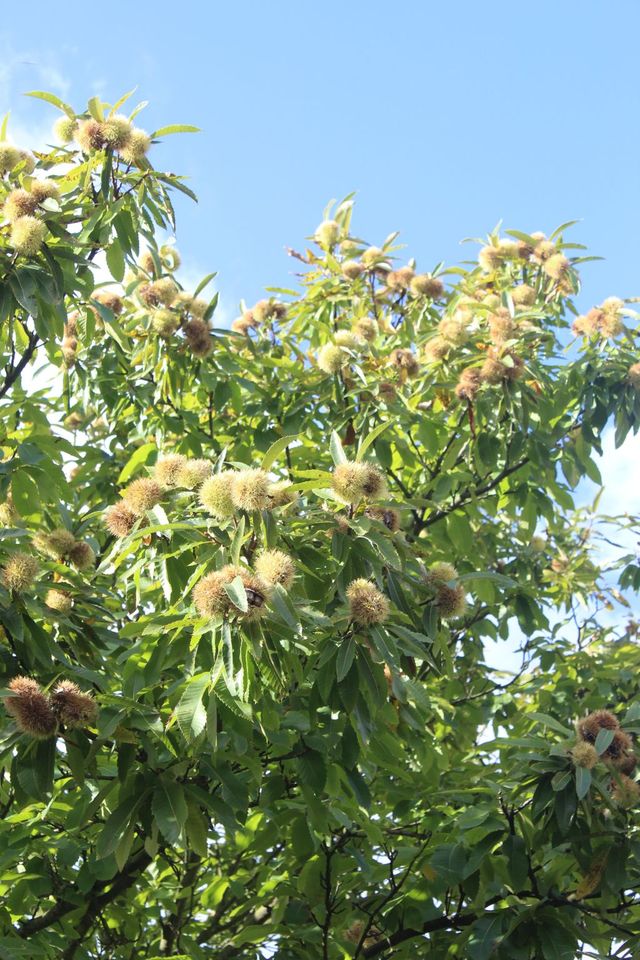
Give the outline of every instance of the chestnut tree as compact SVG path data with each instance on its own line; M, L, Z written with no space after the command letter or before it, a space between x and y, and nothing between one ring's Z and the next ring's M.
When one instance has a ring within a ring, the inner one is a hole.
M292 256L294 289L270 289L227 328L216 326L217 296L208 294L213 274L184 289L171 199L186 184L155 166L164 136L194 130L181 124L146 133L126 96L112 106L94 97L81 113L49 93L33 92L60 112L49 149L32 153L0 130L0 514L0 662L3 709L0 727L0 958L83 960L176 957L311 960L414 957L519 960L637 957L640 952L640 815L634 737L640 728L638 627L631 611L640 573L629 543L635 519L602 517L580 482L601 485L596 456L609 429L619 446L640 421L636 315L628 302L610 296L581 315L574 305L586 256L565 225L552 232L493 231L457 266L415 264L391 236L375 247L352 227L352 198L328 208L318 229ZM520 655L519 669L498 670L485 662L486 644Z

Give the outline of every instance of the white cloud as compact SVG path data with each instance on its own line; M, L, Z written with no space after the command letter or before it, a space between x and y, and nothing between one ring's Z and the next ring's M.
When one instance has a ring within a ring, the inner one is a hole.
M42 150L51 139L51 127L56 118L57 111L52 107L43 103L41 118L36 121L26 119L24 91L32 89L41 89L54 93L62 98L66 97L70 90L70 82L54 61L41 52L15 51L5 43L0 49L0 115L10 110L8 129L9 139L21 147L38 150Z

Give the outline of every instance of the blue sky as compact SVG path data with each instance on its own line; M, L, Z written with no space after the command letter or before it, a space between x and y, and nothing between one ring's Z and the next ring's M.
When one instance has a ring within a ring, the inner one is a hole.
M178 199L178 243L190 278L218 269L222 314L229 323L241 298L252 304L267 286L292 286L295 265L284 253L285 246L300 247L319 222L326 202L357 190L354 232L375 244L397 229L421 269L471 256L475 248L459 246L462 237L483 235L501 219L508 228L549 231L565 220L581 219L572 236L606 260L585 266L582 309L610 295L640 295L640 182L638 177L640 84L637 65L640 5L637 0L521 3L467 0L447 4L409 0L400 7L374 0L324 3L196 0L98 4L69 0L62 6L46 0L31 0L25 17L8 16L0 33L0 110L11 109L13 136L27 146L45 138L57 113L45 104L20 97L27 89L51 89L81 110L91 94L110 101L137 85L136 98L151 101L140 122L150 130L173 121L200 125L198 136L170 137L150 157L157 167L188 175L200 204ZM609 442L603 465L608 490L601 509L640 511L640 486L628 483L640 464L640 445L633 439L615 454Z
M22 127L47 127L54 109L20 99L24 90L47 86L81 107L94 92L109 100L137 85L139 98L151 101L142 121L150 129L171 122L192 122L204 128L199 136L169 138L152 156L157 166L187 174L200 198L199 206L180 202L179 247L195 271L219 270L223 306L233 316L240 296L252 303L266 285L290 285L293 266L283 247L300 245L314 229L328 200L357 190L356 232L375 243L397 228L421 268L470 255L458 241L490 230L501 218L508 227L549 230L567 219L582 219L574 237L607 259L585 270L584 304L608 295L638 293L640 185L637 171L640 142L637 37L640 31L640 4L635 0L521 3L469 0L445 4L410 0L399 7L380 2L217 2L213 0L129 4L119 0L104 5L68 0L62 7L47 0L31 0L26 19L8 16L0 34L0 98Z

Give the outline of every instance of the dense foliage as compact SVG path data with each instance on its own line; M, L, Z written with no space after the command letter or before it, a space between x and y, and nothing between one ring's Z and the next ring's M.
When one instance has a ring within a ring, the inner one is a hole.
M570 960L579 956L633 958L640 952L640 848L633 734L640 731L637 630L627 598L640 584L637 561L614 544L632 517L617 522L573 503L581 479L601 482L594 457L609 426L619 445L640 421L640 378L632 309L615 297L579 316L573 302L585 256L562 227L550 235L493 232L462 266L420 272L400 257L395 234L376 248L353 235L349 199L328 212L306 250L290 253L299 275L299 290L273 290L226 329L215 328L217 299L204 298L211 275L194 290L183 290L170 195L184 183L152 167L158 138L191 128L169 127L149 135L95 97L82 115L49 94L36 94L61 109L52 149L34 154L0 142L3 224L0 234L1 463L0 642L4 714L0 732L0 957L131 960L144 957L234 958L463 957L472 960ZM487 640L522 649L522 669L514 675L489 669L482 657Z

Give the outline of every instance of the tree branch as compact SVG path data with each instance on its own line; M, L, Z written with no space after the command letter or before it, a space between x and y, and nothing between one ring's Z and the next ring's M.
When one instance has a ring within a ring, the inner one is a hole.
M3 382L0 388L0 400L6 395L15 382L20 376L22 372L32 358L37 347L39 337L37 333L33 332L29 336L28 344L20 360L15 366L11 363L5 374Z
M505 467L490 481L479 487L467 487L462 492L447 508L435 511L426 518L421 518L418 527L418 531L428 527L441 520L471 500L490 492L494 489L506 478L519 470L529 462L530 458L526 456L510 466Z
M62 960L71 960L77 948L81 943L85 934L102 908L131 886L143 870L148 866L152 859L146 851L142 850L126 864L124 869L113 881L108 891L100 893L110 881L98 882L84 899L86 907L78 928L81 932L80 938L69 944ZM17 933L21 938L26 939L56 923L68 914L80 909L77 902L60 899L44 914L22 922L18 928Z

